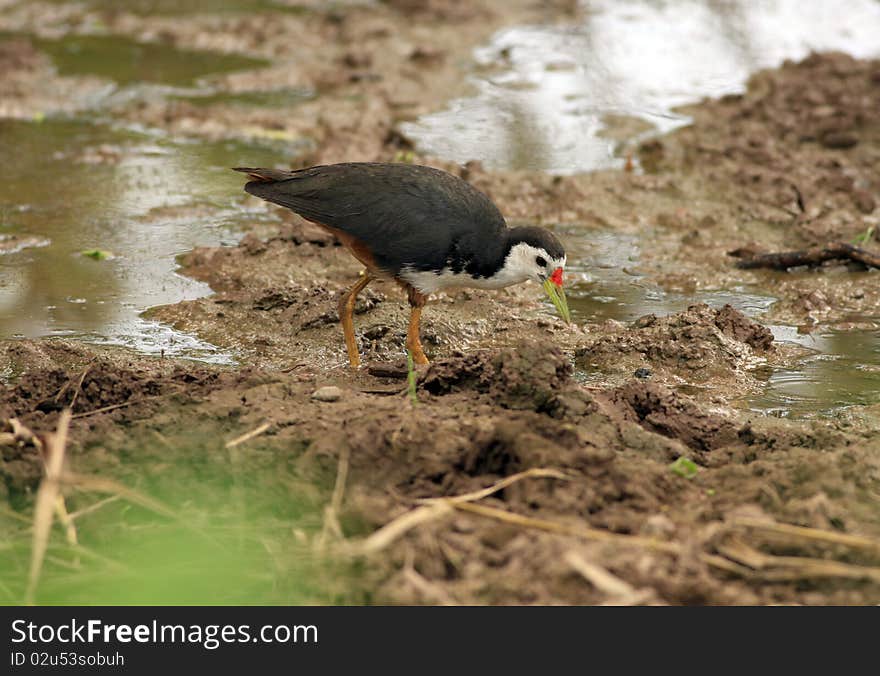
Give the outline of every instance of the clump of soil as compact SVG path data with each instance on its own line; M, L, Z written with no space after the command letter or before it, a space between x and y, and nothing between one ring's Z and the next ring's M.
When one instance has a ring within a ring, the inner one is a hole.
M70 408L76 422L80 417L93 433L106 433L119 422L113 413L122 414L122 419L147 418L162 409L190 404L201 400L214 390L234 388L242 383L251 383L270 378L265 375L260 376L249 370L230 372L204 366L138 358L134 363L118 356L100 356L91 354L87 364L75 368L55 366L32 369L0 392L0 421L15 419L38 434L54 431L60 410ZM43 459L33 445L13 443L0 446L0 476L10 496L16 497L34 490L43 474ZM49 349L54 355L81 356L89 353L87 348L74 346L68 351L60 341ZM23 348L27 343L13 344L13 347ZM7 356L21 350L7 350Z
M629 377L635 373L641 377L661 378L666 381L691 383L724 382L727 387L746 391L760 384L748 374L748 369L775 356L772 332L728 305L717 310L700 303L684 311L664 317L647 315L626 326L612 322L598 337L585 339L575 351L576 363L589 372L599 371L610 376Z
M682 441L688 448L697 451L711 450L736 442L738 426L729 418L702 410L690 399L663 386L652 383L632 382L602 395L621 413L624 420L635 422L650 431Z
M468 390L489 394L494 402L506 408L535 410L541 412L556 411L560 404L559 396L567 390L572 370L569 361L558 347L527 343L519 351L476 352L439 362L431 366L421 382L421 387L432 394L441 395Z

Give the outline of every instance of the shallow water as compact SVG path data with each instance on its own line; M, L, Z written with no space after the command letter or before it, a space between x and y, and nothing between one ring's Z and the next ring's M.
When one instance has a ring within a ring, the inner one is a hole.
M568 299L574 321L595 323L610 320L629 322L648 314L665 315L681 311L696 303L705 303L716 309L728 304L751 317L760 318L778 300L757 286L700 290L693 294L669 293L645 280L637 271L640 250L637 237L609 231L571 231L564 234L572 263L568 265ZM819 328L813 333L801 334L796 326L769 325L777 342L793 344L809 350L810 354L790 369L766 370L766 384L763 391L739 403L746 409L769 415L797 419L835 415L851 406L880 403L880 327L843 331ZM880 326L878 317L852 317L862 325Z
M812 50L841 50L862 58L880 54L880 3L875 0L760 0L630 0L592 0L585 4L584 18L579 25L524 26L503 31L475 54L482 68L471 78L477 94L453 101L445 110L425 116L403 128L424 152L462 162L478 158L489 167L542 170L562 174L622 166L620 136L625 143L645 134L665 133L689 121L674 108L703 99L742 91L749 75L760 69L780 65L784 59L801 59ZM631 131L632 123L619 123L621 117L643 121ZM617 116L618 122L609 124L608 115Z
M567 267L567 294L574 322L600 322L607 319L628 322L648 314L665 315L683 310L694 303L706 303L715 308L728 304L754 318L767 311L777 299L756 287L739 286L734 288L705 289L692 294L670 293L649 282L637 271L639 260L639 239L635 236L609 231L579 230L566 231L564 235L570 261Z
M834 415L854 405L867 405L880 403L880 329L848 331L821 331L805 336L793 335L790 327L773 327L778 340L794 342L814 351L813 355L805 359L795 368L777 370L770 374L765 391L748 399L746 404L750 410L780 417L803 418Z
M56 40L38 39L33 41L36 46L50 55L61 75L93 75L109 79L121 85L137 82L160 83L179 86L192 85L200 78L213 73L255 68L267 65L266 61L243 56L213 52L172 49L161 43L142 43L123 36L109 35L73 35Z
M241 179L228 168L239 163L272 164L284 160L282 151L227 142L171 141L159 135L70 120L59 119L34 122L0 120L0 155L18 157L16 164L0 163L0 234L32 234L49 241L47 246L26 249L0 257L0 331L5 337L80 336L94 341L126 345L147 351L225 361L230 357L207 344L138 315L149 306L199 297L210 292L208 286L175 273L175 257L197 246L236 241L235 231L247 221L266 217L264 212L250 213L241 206ZM81 253L96 248L112 255L106 260L94 260Z
M125 9L130 12L146 15L176 15L202 13L239 13L263 10L299 12L304 10L300 7L282 0L125 0ZM85 0L86 4L96 9L105 10L119 9L120 0ZM54 0L60 5L68 0Z

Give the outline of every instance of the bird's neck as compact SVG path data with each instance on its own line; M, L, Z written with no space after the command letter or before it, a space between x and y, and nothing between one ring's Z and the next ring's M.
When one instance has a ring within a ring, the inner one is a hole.
M531 267L525 259L523 250L521 237L517 236L516 228L507 231L505 239L501 242L501 246L495 251L495 269L492 275L481 281L479 285L483 288L501 288L520 283L528 279L530 275Z

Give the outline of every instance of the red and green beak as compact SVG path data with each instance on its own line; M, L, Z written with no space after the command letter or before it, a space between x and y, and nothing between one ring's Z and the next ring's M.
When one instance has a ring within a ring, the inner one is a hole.
M559 266L543 283L544 290L549 298L564 321L571 322L571 317L563 287L563 283L562 279L563 269Z

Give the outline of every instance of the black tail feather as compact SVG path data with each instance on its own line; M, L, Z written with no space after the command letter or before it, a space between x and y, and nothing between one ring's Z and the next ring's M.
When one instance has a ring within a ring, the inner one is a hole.
M293 172L266 168L257 168L237 167L232 170L248 174L252 180L260 182L274 182L286 180L292 177Z

